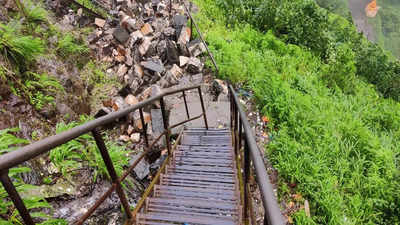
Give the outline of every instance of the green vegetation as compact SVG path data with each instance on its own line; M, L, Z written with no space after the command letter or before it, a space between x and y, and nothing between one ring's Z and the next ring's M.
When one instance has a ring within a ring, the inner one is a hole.
M399 76L398 63L394 62L378 47L368 42L355 32L355 28L344 19L327 13L312 1L305 0L259 1L247 1L244 7L232 6L236 1L227 1L197 0L200 12L197 16L198 22L215 57L219 66L219 77L242 83L245 87L253 91L255 100L262 113L270 119L269 127L272 139L271 143L266 149L269 159L279 174L279 198L288 204L294 201L301 205L306 200L310 203L311 217L307 217L302 208L290 216L295 224L399 224L400 220L400 165L398 164L400 152L400 104L390 98L384 99L374 86L366 82L378 78L374 73L380 70L384 71L374 83L386 85L376 87L381 90L397 83L391 83ZM301 197L293 199L293 194ZM326 26L332 28L328 33Z
M90 104L91 102L91 108L96 108L104 103L101 103L109 98L109 94L115 89L119 90L122 86L120 82L118 81L117 77L106 73L105 72L108 66L107 64L101 64L92 60L84 66L81 73L81 77L90 91L91 95Z
M44 52L44 45L42 41L38 38L28 35L22 35L22 24L16 21L12 21L6 25L0 23L0 53L4 56L15 65L19 66L23 71L26 67L27 63L32 62L36 57Z
M319 6L324 8L327 9L332 12L340 15L347 18L348 17L351 21L351 17L348 4L348 0L316 0L316 1Z
M90 0L76 0L76 2L77 2L89 9L96 13L104 18L109 18L110 16L107 12L107 11L96 5Z
M238 21L249 24L261 32L272 30L275 35L286 43L299 45L312 51L315 55L320 57L325 63L328 59L337 54L337 50L342 48L343 44L353 52L355 65L357 70L356 74L375 86L384 97L389 97L400 101L400 61L389 55L377 45L370 42L357 32L353 24L344 18L337 15L328 13L328 11L320 7L312 0L276 0L266 1L256 0L243 2L228 0L217 1L218 5L231 19L233 14L236 20L225 20L233 25Z
M93 169L94 179L95 181L99 176L108 177L108 172L93 137L89 134L86 134L54 149L50 153L50 160L59 168L63 175L77 169L85 167L89 167ZM124 146L120 146L112 142L106 141L106 145L110 156L113 162L116 171L118 175L121 175L123 171L123 167L128 165L129 159L127 156L129 152ZM91 117L81 116L80 121L76 122L72 122L68 124L62 123L57 124L57 134L89 121Z
M79 55L88 53L89 51L88 47L82 42L84 41L80 41L76 39L70 34L65 34L62 38L58 43L58 45L57 50L62 57L67 58L72 58Z
M23 199L25 204L28 209L33 209L36 211L31 214L33 218L38 219L45 222L39 223L43 225L48 224L66 225L68 223L66 221L58 219L52 219L49 215L37 210L45 208L51 208L44 198L39 196L34 196L27 198ZM4 225L23 224L18 212L14 207L12 203L8 198L8 194L1 185L0 188L0 224ZM15 137L12 133L16 132L19 130L15 128L11 129L0 130L0 154L1 154L15 150L17 145L30 143L26 140ZM14 186L15 185L18 192L25 192L30 190L34 188L34 186L24 183L20 176L23 173L29 172L31 168L23 167L19 167L10 169L9 174L13 181Z

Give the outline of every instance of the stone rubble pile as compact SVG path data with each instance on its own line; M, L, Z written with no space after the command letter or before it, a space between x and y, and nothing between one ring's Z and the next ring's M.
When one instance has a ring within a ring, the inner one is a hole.
M202 83L204 64L199 57L207 51L200 39L191 40L192 32L188 25L188 17L185 13L183 4L173 2L170 16L169 1L165 0L117 0L114 8L109 11L119 19L107 19L95 18L96 30L88 36L89 47L95 52L98 59L111 65L107 72L116 76L123 83L124 87L119 93L120 96L114 97L109 101L105 101L102 108L96 116L101 116L135 104L148 98L160 94L164 88L170 88L181 83L186 85ZM142 128L139 112L134 112L128 119L130 123L126 127L126 132L120 139L125 141L140 142L140 132ZM144 111L145 123L151 123L151 107ZM159 104L155 104L152 108L155 109L159 108ZM155 129L151 129L153 133L158 133Z

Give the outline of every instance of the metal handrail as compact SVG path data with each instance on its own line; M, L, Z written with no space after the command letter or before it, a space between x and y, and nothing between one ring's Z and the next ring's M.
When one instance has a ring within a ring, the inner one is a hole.
M132 219L132 214L124 192L122 188L121 183L144 157L150 152L153 146L160 140L162 136L165 136L169 155L171 154L170 131L173 128L193 120L203 117L206 129L208 129L207 119L201 89L201 85L194 86L166 91L157 96L148 99L137 104L96 119L61 133L41 140L0 156L0 180L12 201L19 212L25 224L30 225L35 224L21 198L11 180L8 174L10 168L17 166L44 153L48 152L54 148L66 143L84 134L91 132L94 138L111 179L112 185L75 224L81 225L100 205L115 190L117 193L128 219ZM139 110L142 126L142 133L145 139L145 143L147 148L129 168L124 173L120 178L117 175L100 131L100 128L128 115L137 110ZM187 112L187 120L171 126L167 125L167 118L165 110L164 97L178 93L183 94L186 111L188 112L188 107L185 92L193 89L197 89L200 99L202 110L201 115L191 118ZM151 104L159 100L164 127L164 131L149 145L147 137L147 126L144 121L142 108Z
M275 225L281 225L286 224L286 221L282 215L274 193L273 188L268 176L267 171L252 130L247 119L246 115L242 109L238 98L231 84L229 85L229 89L231 105L231 127L234 133L234 144L235 152L239 154L242 144L242 136L244 136L244 172L244 193L245 197L244 210L245 218L248 218L248 208L251 208L249 201L251 200L248 186L250 174L250 160L253 164L257 182L260 191L265 212L264 224ZM255 224L254 220L252 224Z

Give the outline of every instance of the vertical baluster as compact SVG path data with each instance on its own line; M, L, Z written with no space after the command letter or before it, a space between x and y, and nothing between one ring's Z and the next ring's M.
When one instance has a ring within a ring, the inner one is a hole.
M26 225L33 225L35 224L26 207L23 202L23 201L18 193L9 176L8 175L8 170L6 171L1 171L0 178L0 180L2 184L12 201L13 201L14 205L17 209L23 220Z
M132 213L131 213L128 201L119 181L114 167L103 139L98 129L93 129L92 133L100 152L107 169L112 182L116 184L116 191L120 199L122 205L128 218L129 219L133 218Z
M161 110L162 114L164 129L164 130L166 133L165 138L166 136L166 143L169 155L171 154L170 137L170 132L168 128L167 120L167 115L165 109L165 105L163 97L162 97L160 101Z
M139 109L139 110L141 122L142 124L142 135L144 136L146 147L149 147L149 144L147 134L147 124L145 122L142 108Z
M183 93L183 97L186 111L187 115L187 119L190 119L190 116L188 108L186 96L185 91L181 92Z
M242 121L240 117L240 114L239 117L239 126L238 141L238 152L240 152L242 139Z
M191 17L190 18L190 28L191 30L190 41L193 40L193 21Z
M203 99L202 94L201 87L199 87L198 90L199 95L202 109L204 120L205 125L207 130L208 130L208 124L207 119L206 112Z
M245 138L244 155L244 193L245 197L244 210L244 217L246 221L248 218L248 214L249 204L251 204L249 201L249 193L248 186L250 174L250 157L248 145L247 141Z

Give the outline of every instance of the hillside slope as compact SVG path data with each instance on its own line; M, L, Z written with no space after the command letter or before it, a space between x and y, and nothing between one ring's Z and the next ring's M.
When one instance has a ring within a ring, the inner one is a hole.
M400 192L398 188L400 181L399 167L400 139L400 104L394 100L383 98L372 85L359 76L361 66L365 66L366 61L357 63L355 56L359 53L351 49L348 44L341 42L332 42L329 48L334 48L334 54L322 56L314 49L322 49L320 45L324 32L318 33L319 25L317 18L322 18L323 13L313 1L302 0L290 1L253 1L241 7L230 1L197 1L201 10L197 17L219 66L219 76L230 80L243 86L251 92L260 110L269 120L270 143L266 148L267 155L273 166L278 170L279 182L278 194L283 211L293 224L400 224ZM347 37L354 35L356 27L349 27L341 23L336 23L336 31ZM371 60L377 60L378 54L371 56ZM373 46L363 40L364 46ZM311 37L317 41L312 43Z

